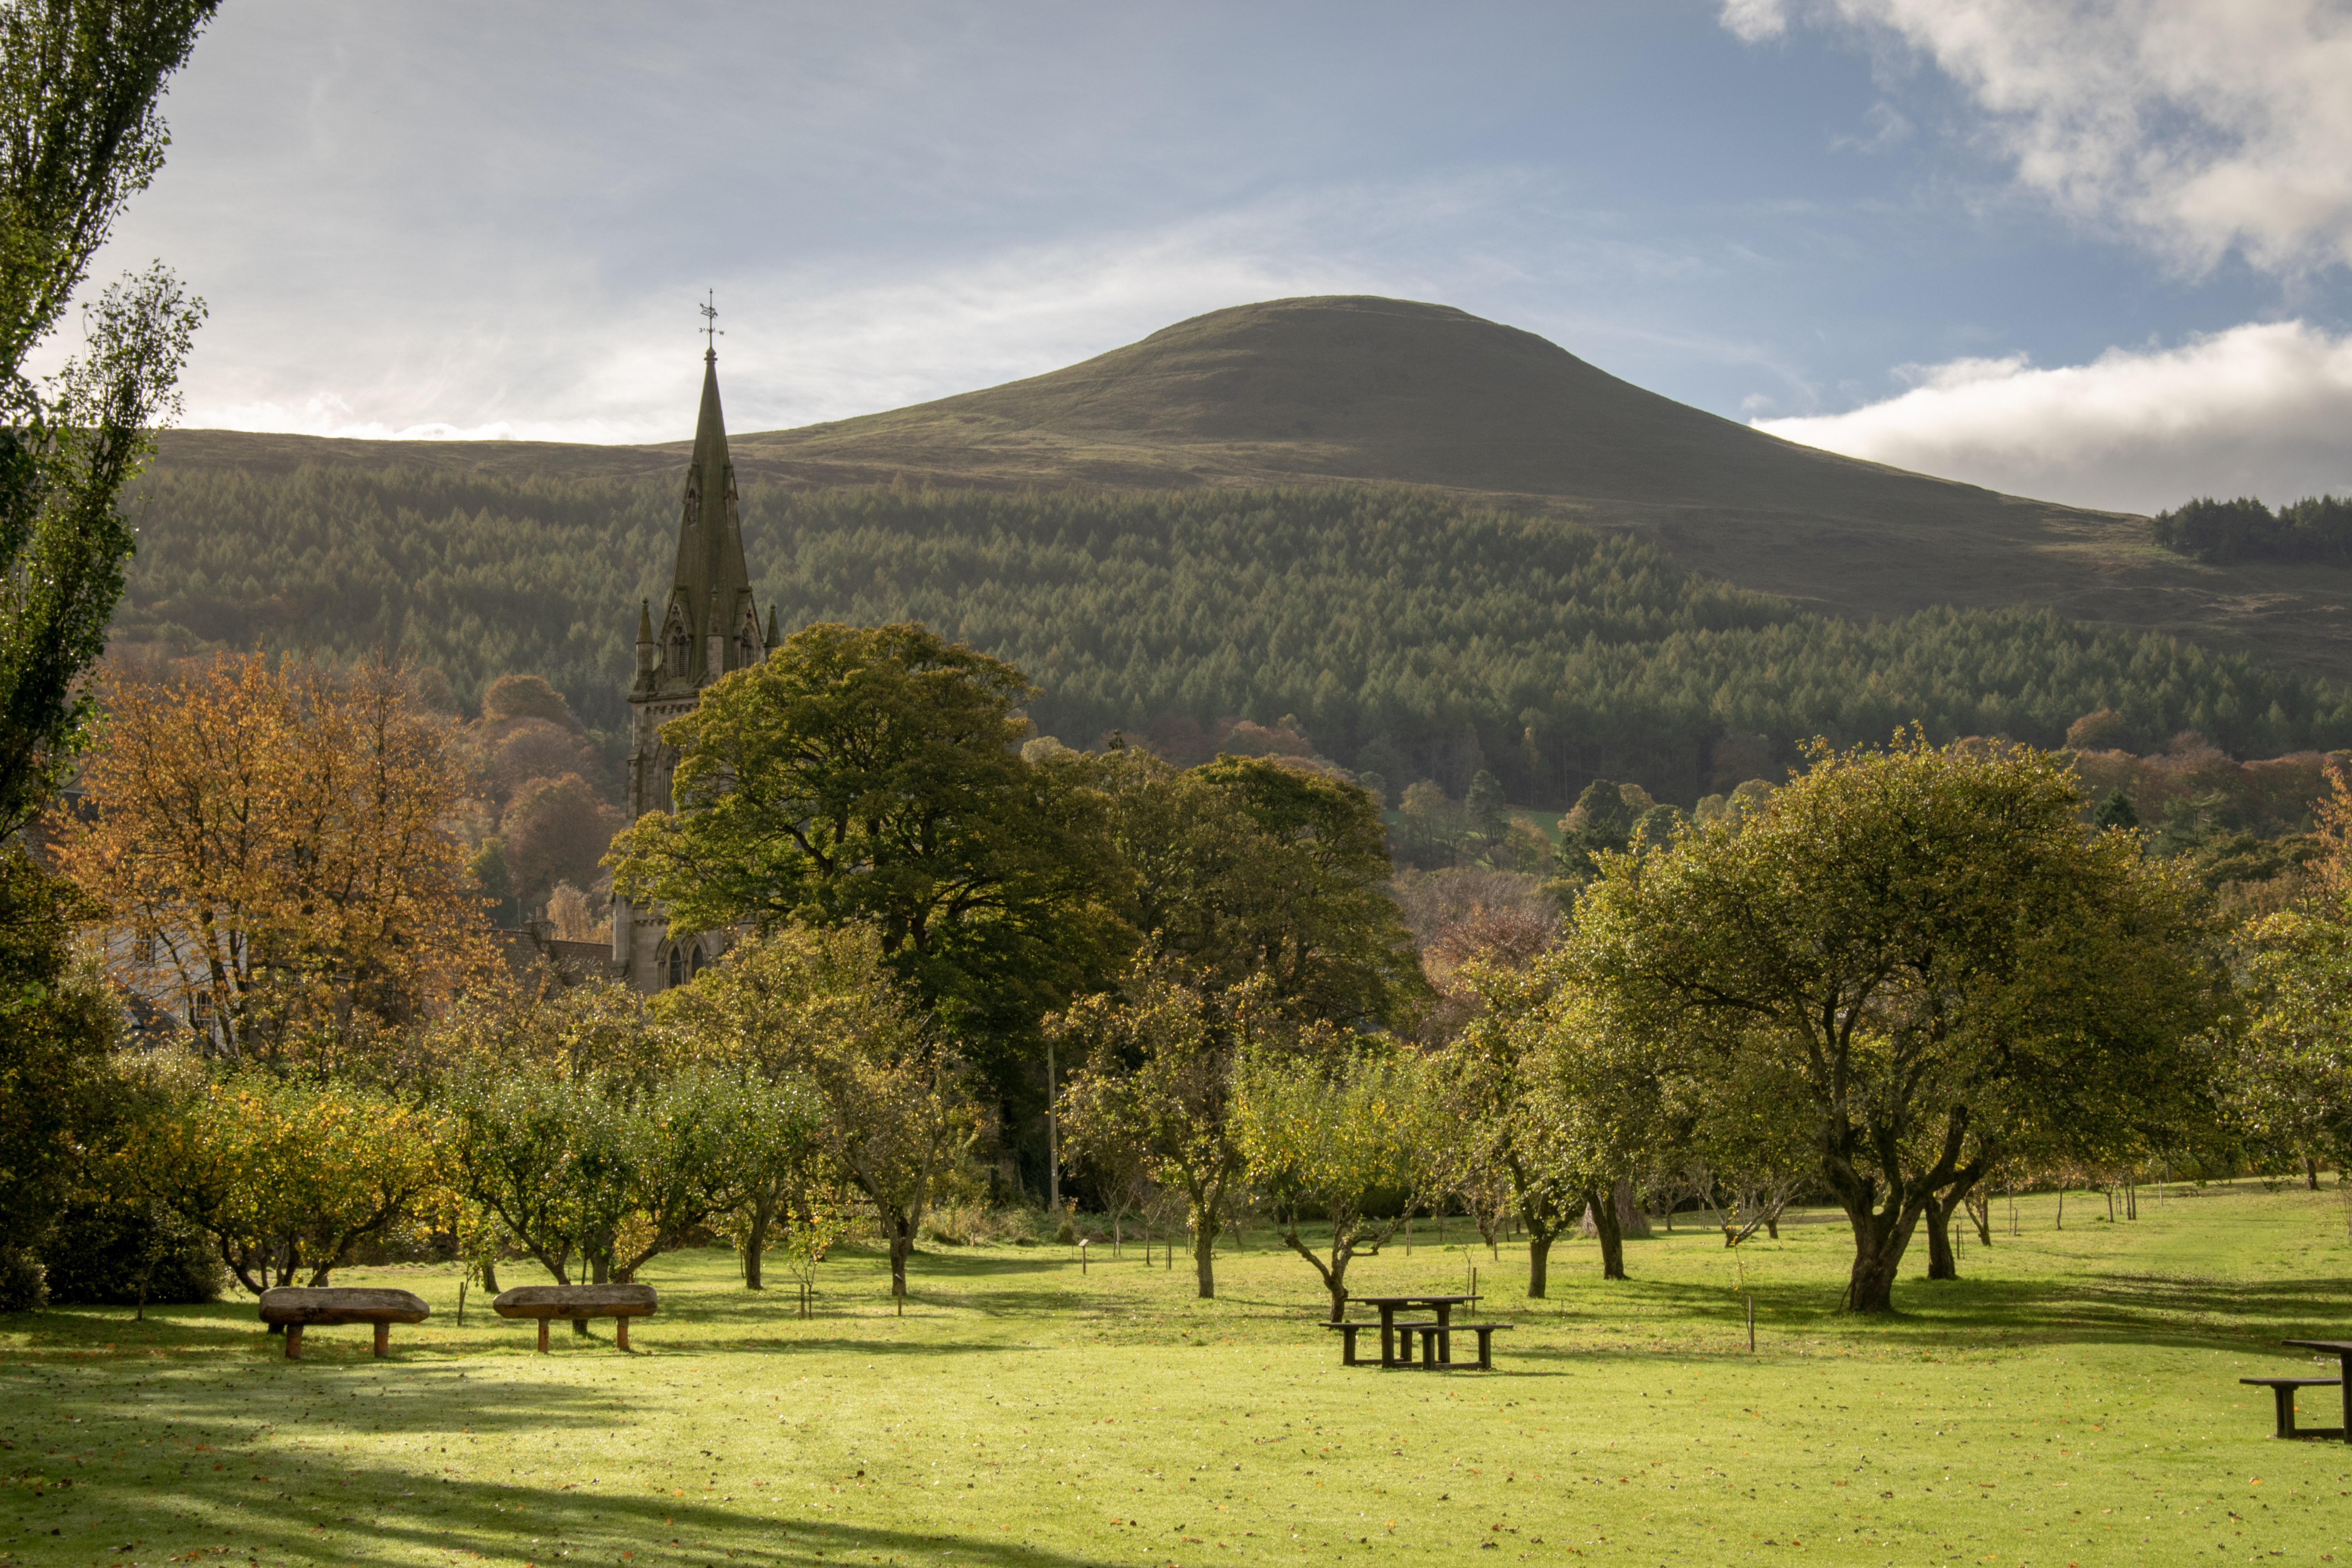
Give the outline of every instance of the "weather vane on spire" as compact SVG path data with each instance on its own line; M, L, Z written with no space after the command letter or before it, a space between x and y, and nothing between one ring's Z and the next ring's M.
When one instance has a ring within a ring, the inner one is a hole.
M715 328L715 321L718 313L715 308L715 291L707 291L707 300L705 304L698 308L698 312L706 318L705 331L708 344L707 356L715 359L715 336L725 335L723 330Z

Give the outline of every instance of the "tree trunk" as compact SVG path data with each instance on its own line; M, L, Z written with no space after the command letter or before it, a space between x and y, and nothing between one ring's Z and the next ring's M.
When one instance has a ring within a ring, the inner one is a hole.
M1613 1192L1595 1186L1586 1191L1587 1212L1592 1218L1601 1251L1604 1279L1626 1279L1622 1247L1623 1234Z
M1950 1238L1949 1221L1956 1209L1962 1209L1981 1177L1980 1170L1963 1170L1947 1188L1928 1194L1923 1212L1928 1229L1930 1260L1928 1275L1929 1279L1958 1279L1957 1260Z
M2303 1162L2308 1190L2314 1192L2319 1191L2318 1170L2317 1163L2315 1156L2307 1152L2303 1155Z
M772 1183L755 1197L750 1228L747 1233L743 1266L746 1289L763 1290L762 1261L767 1235L778 1205L777 1184Z
M485 1292L494 1297L501 1292L496 1272L496 1259L486 1257L481 1263L480 1269L482 1287Z
M1649 1239L1653 1234L1647 1215L1636 1202L1633 1184L1630 1177L1618 1177L1611 1188L1619 1238ZM1622 1268L1611 1278L1623 1278Z
M1958 1279L1957 1263L1949 1235L1949 1207L1931 1198L1923 1214L1928 1233L1929 1257L1928 1279Z
M1529 1277L1528 1294L1532 1299L1545 1299L1548 1289L1548 1265L1552 1238L1549 1234L1539 1235L1530 1229L1528 1239Z
M1214 1298L1213 1253L1216 1231L1204 1225L1195 1230L1193 1248L1196 1274L1196 1294L1199 1299L1209 1300Z
M1865 1315L1893 1312L1891 1294L1900 1263L1915 1228L1927 1205L1924 1199L1914 1199L1894 1213L1872 1208L1865 1197L1859 1205L1846 1205L1855 1241L1855 1255L1851 1272L1846 1304L1849 1310Z
M892 1280L891 1292L894 1298L903 1299L908 1295L907 1276L908 1260L912 1249L913 1235L911 1225L902 1216L895 1221L889 1239L889 1254Z

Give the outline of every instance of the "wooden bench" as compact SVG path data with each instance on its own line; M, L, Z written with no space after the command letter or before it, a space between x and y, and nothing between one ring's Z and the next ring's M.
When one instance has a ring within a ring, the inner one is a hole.
M264 1322L284 1326L286 1359L299 1359L301 1338L306 1327L365 1323L373 1325L373 1355L381 1359L388 1353L390 1326L394 1323L422 1323L429 1315L430 1308L421 1298L406 1290L372 1288L280 1287L264 1291L259 1300L259 1316Z
M1409 1364L1412 1360L1412 1334L1418 1332L1422 1337L1421 1367L1424 1370L1444 1370L1471 1363L1478 1370L1492 1370L1492 1334L1513 1327L1509 1322L1454 1322L1442 1327L1431 1322L1398 1323L1401 1339L1399 1350L1400 1364ZM1450 1359L1450 1334L1455 1332L1475 1332L1477 1342L1477 1355L1475 1363L1455 1363ZM1440 1350L1446 1351L1448 1359L1439 1360Z
M2269 1387L2273 1394L2276 1417L2276 1436L2283 1438L2343 1438L2347 1434L2343 1426L2321 1428L2299 1427L2295 1424L2294 1404L2297 1389L2315 1386L2341 1387L2344 1380L2331 1377L2257 1377L2240 1379L2242 1384Z
M1378 1332L1382 1326L1378 1321L1332 1322L1326 1321L1321 1325L1327 1329L1341 1332L1343 1336L1343 1366L1371 1364L1360 1360L1358 1350L1358 1335L1366 1331ZM1400 1323L1391 1325L1399 1331L1424 1327L1435 1329L1434 1319L1423 1322Z
M615 1348L628 1352L628 1319L653 1314L657 1309L657 1294L652 1287L640 1284L583 1285L520 1287L504 1291L493 1300L493 1310L501 1317L537 1319L539 1352L549 1351L549 1321L557 1318L583 1324L588 1320L605 1316L616 1320Z

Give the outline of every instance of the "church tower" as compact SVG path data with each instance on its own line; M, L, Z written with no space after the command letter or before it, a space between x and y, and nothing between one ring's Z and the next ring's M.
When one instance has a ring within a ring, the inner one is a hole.
M696 437L685 484L672 585L658 612L641 603L635 646L635 674L629 692L631 740L627 768L628 816L632 822L648 811L673 809L671 784L677 756L658 736L661 725L695 709L703 689L728 673L762 661L775 636L773 613L764 632L753 603L741 540L737 483L727 444L713 348L708 350ZM640 992L650 993L683 983L724 949L724 933L707 933L698 941L672 942L660 911L615 901L613 957L623 979Z

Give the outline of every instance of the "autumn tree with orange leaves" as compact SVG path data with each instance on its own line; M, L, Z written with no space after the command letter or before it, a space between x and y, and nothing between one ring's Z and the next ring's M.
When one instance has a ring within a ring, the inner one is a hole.
M482 898L445 822L464 793L465 779L441 728L416 702L402 670L380 659L343 672L299 657L252 654L157 667L115 662L100 672L104 735L85 770L80 809L52 819L63 869L105 909L107 967L125 989L190 1024L206 1051L236 1061L344 1070L361 1068L386 1032L424 1017L496 962Z

